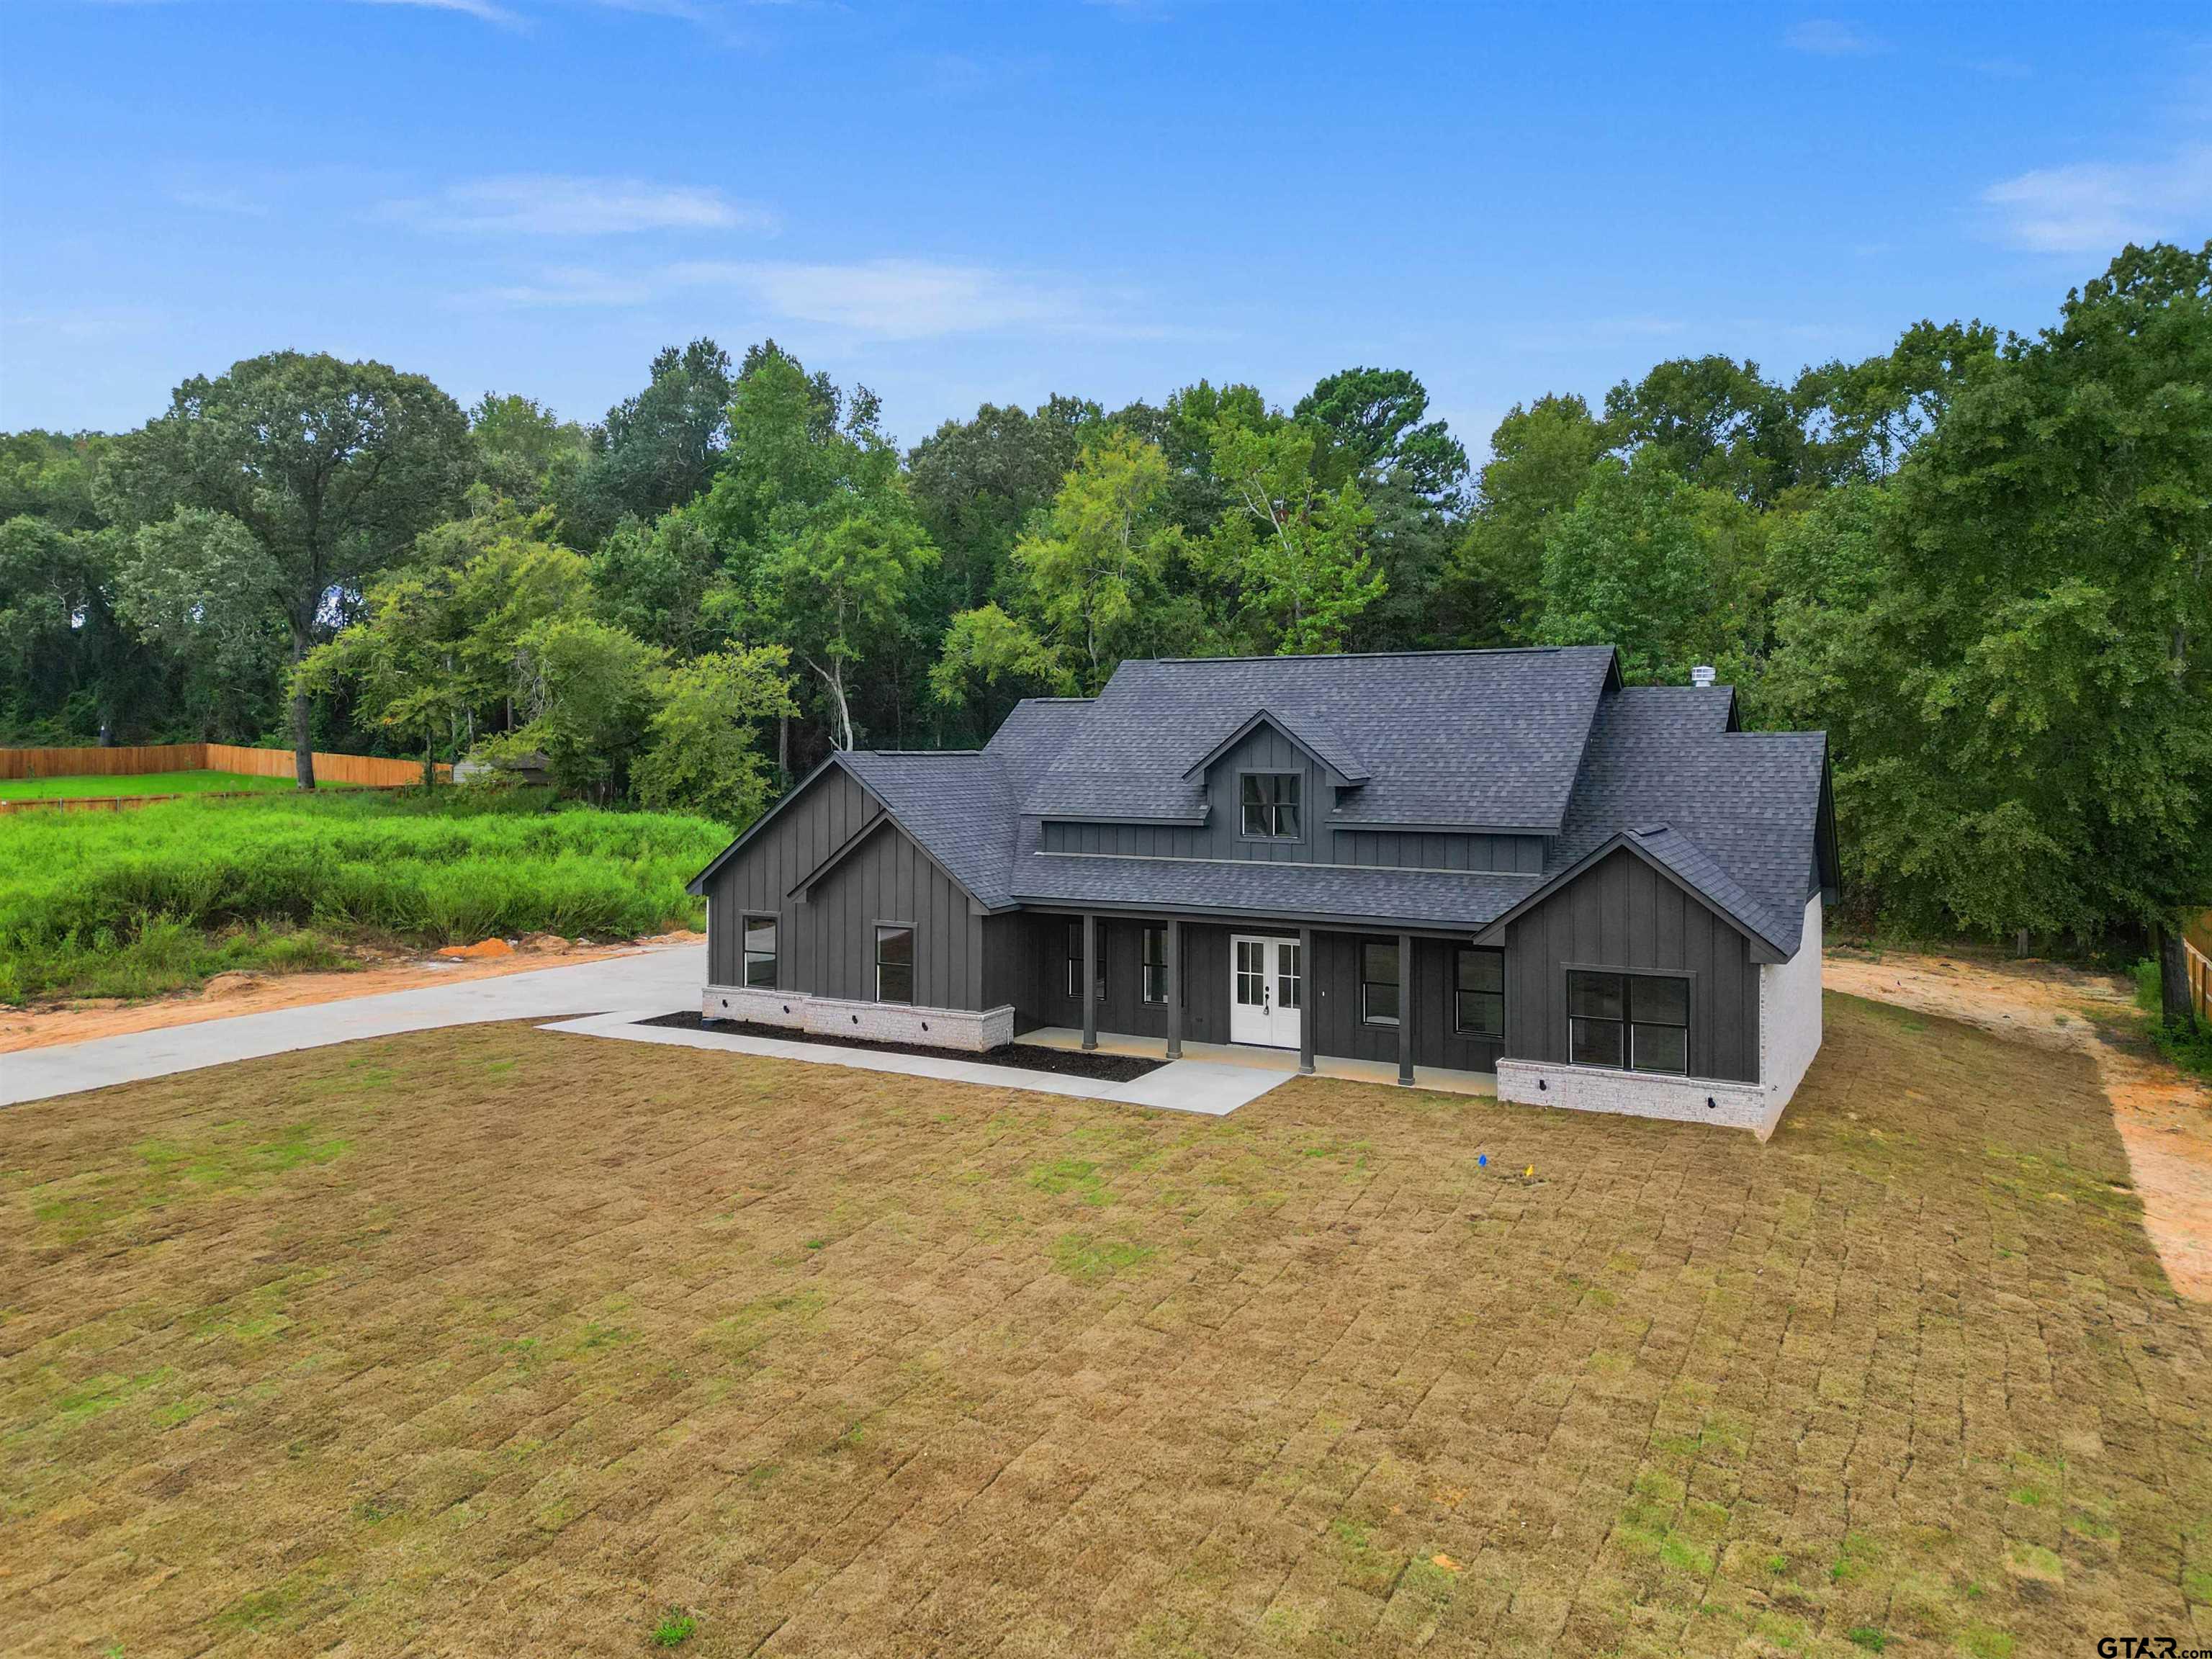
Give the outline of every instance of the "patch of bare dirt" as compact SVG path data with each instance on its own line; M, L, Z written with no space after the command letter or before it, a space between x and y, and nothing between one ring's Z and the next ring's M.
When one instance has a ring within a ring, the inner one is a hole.
M2119 979L2039 961L2003 963L1908 953L1835 951L1824 959L1824 981L1828 988L1954 1019L2037 1047L2087 1054L2094 1062L2130 1163L2148 1230L2176 1291L2196 1300L2212 1302L2212 1092L2124 1033L2134 1004L2131 988Z
M361 970L270 974L236 972L219 975L195 990L146 1000L88 1000L30 1008L0 1008L0 1054L75 1042L252 1013L335 1001L624 956L648 947L704 942L702 933L679 932L617 945L568 940L552 934L529 934L499 955L458 960L434 955L378 959Z

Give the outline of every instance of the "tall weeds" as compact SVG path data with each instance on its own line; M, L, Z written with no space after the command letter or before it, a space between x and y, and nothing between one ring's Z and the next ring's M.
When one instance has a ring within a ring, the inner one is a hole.
M451 792L429 796L344 794L170 803L117 815L21 813L0 817L0 1001L61 994L146 994L238 966L313 965L342 957L345 941L369 936L433 945L532 931L600 938L633 936L696 923L702 908L683 887L727 838L725 830L703 819L663 814L611 813L555 805L543 794Z

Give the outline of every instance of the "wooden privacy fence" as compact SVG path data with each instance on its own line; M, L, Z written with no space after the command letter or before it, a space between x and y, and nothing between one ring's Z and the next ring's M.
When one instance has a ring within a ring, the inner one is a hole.
M108 776L206 769L264 776L291 776L295 769L293 751L210 743L133 746L0 749L0 781L66 776ZM319 781L386 787L420 784L424 779L422 762L316 751L313 760ZM438 763L438 781L451 781L452 765Z
M2183 951L2191 1002L2199 1018L2212 1021L2212 909L2201 913L2185 929Z

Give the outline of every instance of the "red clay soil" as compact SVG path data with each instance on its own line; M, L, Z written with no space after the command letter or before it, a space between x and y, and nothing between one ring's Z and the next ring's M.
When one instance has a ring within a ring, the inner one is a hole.
M88 1000L26 1008L0 1006L0 1054L249 1014L599 960L657 945L703 943L702 933L677 933L635 942L584 946L553 935L527 935L511 953L458 960L430 956L372 958L372 964L353 971L282 974L233 973L219 975L196 990L146 1000Z

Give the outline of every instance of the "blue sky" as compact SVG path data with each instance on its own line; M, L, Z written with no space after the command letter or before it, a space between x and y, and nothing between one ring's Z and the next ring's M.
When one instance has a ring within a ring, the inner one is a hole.
M1923 315L2034 328L2127 238L2212 236L2212 13L2197 7L1406 7L1158 3L945 7L628 0L14 0L0 68L0 427L128 428L158 412L179 378L283 346L376 357L432 376L459 398L519 390L588 420L640 384L656 347L708 333L732 350L770 334L815 366L883 393L887 425L908 442L984 400L1030 404L1056 390L1118 403L1205 378L1249 380L1287 405L1324 372L1359 362L1413 368L1475 452L1510 404L1555 389L1591 395L1667 356L1722 350L1777 370L1878 350Z

